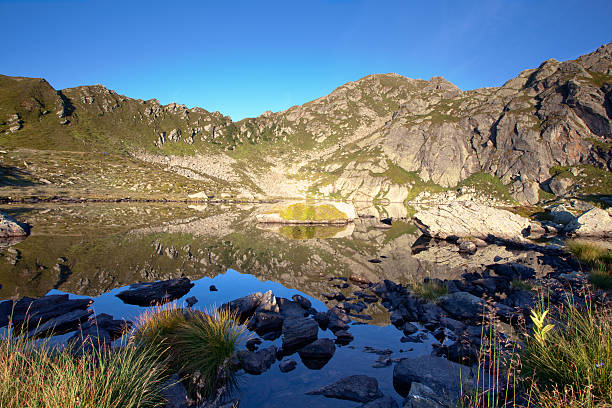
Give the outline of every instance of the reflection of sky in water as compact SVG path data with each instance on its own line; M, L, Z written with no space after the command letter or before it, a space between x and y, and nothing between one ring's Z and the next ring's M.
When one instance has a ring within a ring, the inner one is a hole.
M322 397L305 395L305 392L333 382L348 375L363 374L376 377L384 394L392 396L401 402L401 397L394 391L392 383L393 365L383 368L372 368L379 355L363 352L365 346L393 350L392 358L406 357L430 352L431 339L423 344L401 343L402 332L391 326L381 327L373 325L353 324L349 330L356 339L347 346L338 346L332 359L320 370L310 370L300 363L300 356L296 353L284 359L295 359L299 363L296 369L288 373L281 373L276 363L268 371L258 376L243 374L240 377L241 408L268 407L272 408L303 407L313 408L322 407L355 407L358 403ZM294 294L300 294L308 298L316 309L322 311L328 310L324 303L297 290L287 288L277 282L269 281L260 281L256 277L229 269L225 273L212 278L205 277L194 282L195 286L184 297L175 301L180 305L184 303L184 299L191 296L198 298L198 303L193 307L204 310L257 291L264 292L271 289L277 297L291 298ZM96 313L107 313L119 318L133 320L148 308L125 304L116 296L123 288L118 288L94 298L93 308ZM281 340L264 341L260 348L265 348L272 344L280 346ZM319 331L319 337L335 338L331 331ZM216 285L218 292L209 292L210 285ZM51 290L48 294L63 293L57 290ZM71 335L65 335L58 338L65 338Z

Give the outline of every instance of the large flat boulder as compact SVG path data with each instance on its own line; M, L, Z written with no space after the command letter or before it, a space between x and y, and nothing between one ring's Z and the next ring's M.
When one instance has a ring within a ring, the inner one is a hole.
M8 300L0 303L0 327L6 326L11 322L12 326L19 327L27 323L28 327L32 328L49 320L76 310L82 310L86 309L93 303L93 299L70 299L66 293L59 295L49 295L37 299L25 297L16 301Z
M436 396L435 400L445 402L447 406L456 406L462 391L468 389L471 377L470 368L447 360L443 358L428 355L426 356L402 359L394 368L393 377L394 386L401 395L408 395L413 384L424 384L434 392L429 394Z
M163 304L179 298L187 294L194 285L188 278L183 277L179 278L156 282L132 284L128 288L115 295L125 303L141 306L147 306Z
M431 237L445 239L451 237L473 237L485 239L492 237L517 240L523 240L523 231L531 225L528 219L506 210L474 203L454 202L447 205L436 206L419 211L414 217L415 222L423 234Z
M284 320L282 328L282 346L284 350L295 350L313 342L317 339L319 327L316 321L310 318L298 317L300 318L288 318Z
M307 392L308 395L322 395L326 397L353 401L365 403L381 398L383 395L378 386L378 381L374 378L363 375L353 375L344 378L336 382L312 391Z

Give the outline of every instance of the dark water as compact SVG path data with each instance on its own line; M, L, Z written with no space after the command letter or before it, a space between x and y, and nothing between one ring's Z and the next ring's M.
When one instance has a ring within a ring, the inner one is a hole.
M8 242L0 250L0 299L68 292L75 297L92 297L94 312L111 314L116 318L134 320L148 308L124 304L116 295L124 287L132 283L187 276L196 283L190 292L176 302L181 305L186 297L195 296L199 301L195 307L205 310L253 292L272 290L276 296L289 298L296 293L306 296L317 310L324 311L336 303L327 301L323 294L337 291L349 296L360 287L350 283L348 288L338 288L344 281L338 279L358 275L374 282L385 279L406 284L417 284L427 277L456 278L467 267L492 263L495 256L507 261L518 255L499 247L486 247L470 258L459 254L454 246L446 244L423 246L417 229L409 222L396 220L391 228L385 228L375 219L361 219L346 228L320 229L266 228L256 225L253 217L261 208L254 206L237 206L135 205L131 204L89 205L7 206L0 209L33 226L32 235L20 242ZM310 370L300 363L299 354L289 356L299 362L296 370L283 375L276 364L267 372L259 376L245 375L240 376L241 407L354 407L356 403L305 395L305 392L352 374L364 374L376 377L383 392L401 401L392 384L392 367L372 368L379 355L364 351L365 346L392 350L391 359L431 352L432 337L419 344L401 342L402 333L389 323L389 314L381 304L373 303L363 313L371 316L373 320L355 321L350 330L356 339L348 345L339 347L330 362L320 370ZM320 331L318 336L334 338L330 331ZM209 285L216 285L218 292L209 291ZM260 345L278 344L278 340Z

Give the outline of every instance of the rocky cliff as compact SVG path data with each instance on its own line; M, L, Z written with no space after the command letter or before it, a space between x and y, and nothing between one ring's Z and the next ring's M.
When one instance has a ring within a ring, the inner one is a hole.
M276 113L267 112L258 117L235 122L222 114L176 104L162 105L156 100L134 100L97 85L55 91L45 80L0 76L0 146L15 153L25 148L48 151L108 152L163 166L165 170L190 179L203 180L207 195L226 194L245 198L276 197L325 197L364 201L380 199L401 203L420 194L472 186L503 198L511 196L521 203L536 203L547 194L598 195L612 192L612 43L570 62L546 61L535 69L528 69L499 87L463 91L439 76L426 81L393 74L372 75L344 85L322 98ZM18 156L11 168L21 171Z

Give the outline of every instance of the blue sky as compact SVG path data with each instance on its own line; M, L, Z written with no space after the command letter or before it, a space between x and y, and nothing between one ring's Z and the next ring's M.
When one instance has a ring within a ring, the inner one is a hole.
M165 104L173 101L231 115L234 120L258 115L267 110L277 111L323 96L344 83L375 73L395 72L409 77L426 79L440 74L463 89L500 85L524 69L535 67L548 58L572 59L612 40L612 1L485 0L479 1L366 1L335 0L281 1L94 1L78 0L64 1L0 0L1 74L46 78L56 89L100 83L130 97L146 99L155 97Z

